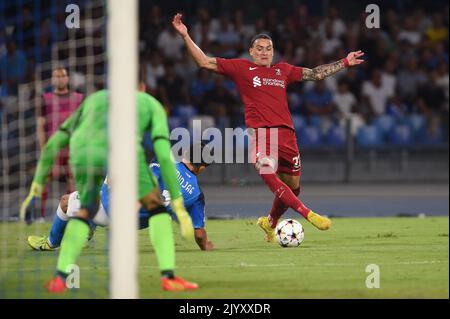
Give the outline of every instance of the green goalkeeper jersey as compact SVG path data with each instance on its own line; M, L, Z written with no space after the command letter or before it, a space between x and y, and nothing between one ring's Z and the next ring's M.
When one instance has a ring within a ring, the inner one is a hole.
M33 181L41 185L45 183L48 174L59 151L70 143L70 158L72 164L77 158L77 152L88 149L94 152L102 153L106 157L108 149L108 112L109 104L107 90L102 90L88 96L79 107L59 128L51 137L46 144L42 152ZM161 166L162 178L174 200L181 196L177 179L175 166L172 157L169 138L169 132L166 114L161 104L154 97L142 92L136 93L137 101L137 144L138 158L142 158L143 149L142 144L143 137L145 132L150 132L153 142L154 151ZM124 106L124 111L128 110Z

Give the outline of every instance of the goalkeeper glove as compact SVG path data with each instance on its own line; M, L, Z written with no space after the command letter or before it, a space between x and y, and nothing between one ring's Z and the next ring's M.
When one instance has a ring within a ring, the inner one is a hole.
M194 237L194 230L191 218L186 210L184 206L183 198L179 197L171 201L171 205L173 210L175 213L180 224L181 233L183 238L186 239L190 239Z
M25 200L23 202L20 209L20 220L25 222L25 218L27 214L30 210L32 206L33 206L36 199L41 197L43 190L43 185L33 182L30 189L29 193Z

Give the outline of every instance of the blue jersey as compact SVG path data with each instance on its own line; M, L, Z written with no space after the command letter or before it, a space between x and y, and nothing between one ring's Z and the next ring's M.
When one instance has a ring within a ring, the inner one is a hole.
M205 201L204 196L198 184L196 175L189 171L183 163L176 163L177 177L179 183L185 206L192 220L194 228L203 228L205 221ZM169 213L174 217L176 217L170 208L170 195L163 182L160 170L160 165L157 163L152 163L149 167L158 181L163 199ZM107 184L104 183L101 190L101 200L105 211L109 216L109 192ZM140 218L140 229L148 227L148 218L150 214L146 209L141 208L139 212Z

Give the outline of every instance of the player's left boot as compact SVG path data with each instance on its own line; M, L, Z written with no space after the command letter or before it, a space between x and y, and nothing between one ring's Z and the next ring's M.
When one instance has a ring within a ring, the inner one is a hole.
M176 276L172 279L165 277L161 278L161 286L163 290L168 291L176 291L195 290L199 288L198 284L191 282L189 282L180 277Z
M44 251L50 251L55 250L59 247L53 247L49 245L48 241L48 237L44 236L30 236L26 239L30 247L35 250Z
M273 228L271 226L268 217L259 217L257 223L265 233L265 237L266 241L271 242L275 242L275 232Z
M320 215L315 213L311 210L310 211L307 216L307 220L313 225L320 230L326 230L330 229L331 225L331 220L326 217Z
M66 285L65 281L62 277L58 276L57 276L53 278L46 286L47 291L51 293L63 293L66 289Z

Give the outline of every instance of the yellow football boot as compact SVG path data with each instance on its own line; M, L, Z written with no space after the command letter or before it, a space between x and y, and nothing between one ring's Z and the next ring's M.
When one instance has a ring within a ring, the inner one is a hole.
M29 236L27 239L27 241L30 247L35 250L42 251L52 251L57 249L59 247L51 247L48 242L47 237L43 236Z
M307 220L313 225L320 230L326 230L330 229L331 225L331 220L328 218L315 213L311 210L310 211L307 216Z
M270 226L270 221L269 223L268 217L259 217L257 223L265 233L265 240L268 242L275 242L275 233L274 229Z

